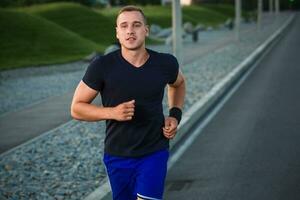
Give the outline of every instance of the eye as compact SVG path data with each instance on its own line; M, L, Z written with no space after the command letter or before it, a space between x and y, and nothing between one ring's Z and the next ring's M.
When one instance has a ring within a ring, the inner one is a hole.
M135 22L134 27L140 27L143 26L139 23L136 23Z
M121 26L120 24L121 29L124 29L128 26L126 24L122 24Z

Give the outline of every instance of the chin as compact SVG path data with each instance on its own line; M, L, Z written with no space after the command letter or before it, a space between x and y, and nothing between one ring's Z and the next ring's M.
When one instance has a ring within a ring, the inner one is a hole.
M138 45L132 46L134 45L130 46L132 45L124 45L125 48L129 50L137 50L142 48L144 46L142 45Z

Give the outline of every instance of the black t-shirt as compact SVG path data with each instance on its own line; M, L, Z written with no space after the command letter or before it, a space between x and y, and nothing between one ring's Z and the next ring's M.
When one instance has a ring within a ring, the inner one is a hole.
M178 63L175 57L169 54L160 53L147 49L150 56L144 65L140 67L135 67L123 58L120 49L109 54L95 58L88 68L82 80L86 84L91 88L100 92L103 106L106 107L113 107L131 100L135 100L135 112L132 120L122 122L114 120L106 120L105 152L111 155L117 156L136 157L145 155L169 147L169 140L163 136L164 119L162 102L164 94L165 85L175 83L179 69Z

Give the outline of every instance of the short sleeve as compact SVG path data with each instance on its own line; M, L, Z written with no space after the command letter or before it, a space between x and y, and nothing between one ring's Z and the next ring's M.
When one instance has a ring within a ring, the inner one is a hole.
M179 71L179 65L177 60L176 57L175 58L172 54L170 57L169 67L168 65L169 73L168 71L169 77L168 84L173 84L177 79L177 78Z
M83 82L91 88L98 91L102 91L103 87L104 77L104 66L102 62L101 61L101 56L98 56L93 60L87 68L87 69L82 79Z

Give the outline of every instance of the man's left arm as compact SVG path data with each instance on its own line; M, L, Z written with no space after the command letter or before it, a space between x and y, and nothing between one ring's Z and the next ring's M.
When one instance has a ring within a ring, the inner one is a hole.
M176 80L173 84L168 84L168 100L169 108L171 109L170 114L171 115L165 118L165 125L163 128L163 132L165 137L169 139L171 139L175 137L177 131L177 127L179 123L179 121L181 117L181 113L180 113L183 108L184 101L185 97L185 79L180 69Z

